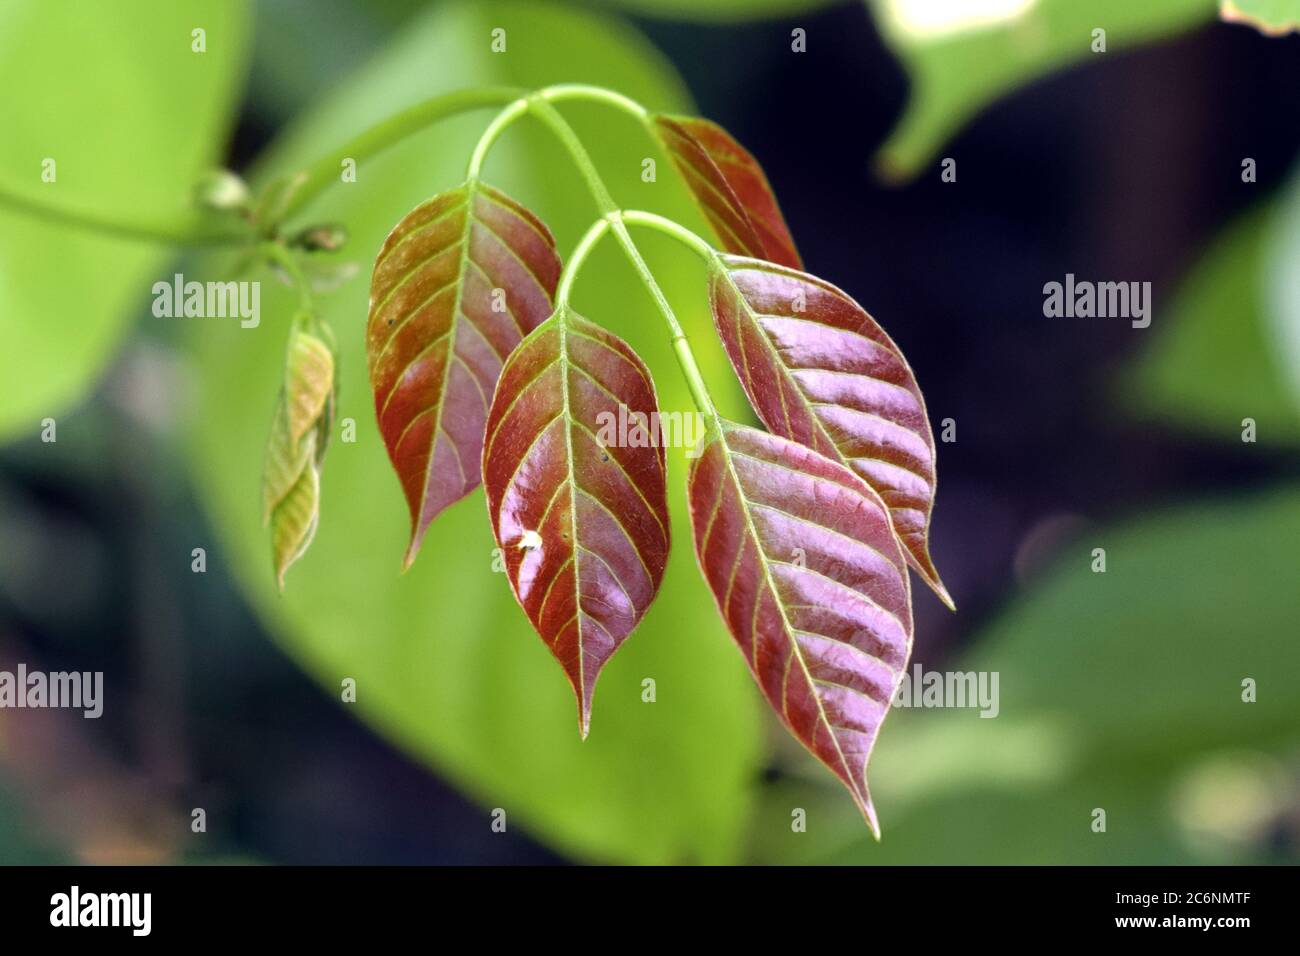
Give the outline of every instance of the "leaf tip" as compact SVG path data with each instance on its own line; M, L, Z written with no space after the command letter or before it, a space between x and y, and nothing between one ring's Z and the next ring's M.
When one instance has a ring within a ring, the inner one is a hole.
M957 609L955 602L939 574L929 553L928 546L922 545L918 551L905 546L905 556L909 563L924 581L929 588L948 609L955 613Z
M417 557L422 543L423 533L419 530L413 531L411 539L403 556L400 569L400 573L404 574L410 569Z
M869 795L857 801L858 805L871 832L877 844L881 841L881 831L877 814Z
M931 586L936 595L947 608L952 612L957 613L957 607L947 588L937 577Z

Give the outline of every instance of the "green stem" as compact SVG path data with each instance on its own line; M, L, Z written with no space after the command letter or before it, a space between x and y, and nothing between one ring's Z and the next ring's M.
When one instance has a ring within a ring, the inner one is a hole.
M576 132L556 109L540 94L531 98L529 111L550 128L568 152L588 186L598 207L603 215L614 213L619 209Z
M592 249L610 226L611 220L607 217L602 217L591 226L581 239L562 271L555 296L557 312L568 308L572 286L583 263Z
M527 97L519 97L512 102L495 117L484 131L476 145L468 164L466 174L466 180L474 180L479 178L482 165L490 148L505 129L517 118L527 112L529 104Z
M106 236L159 244L219 245L247 241L253 234L246 228L216 228L193 219L189 222L151 221L140 219L125 219L120 216L78 209L73 209L45 199L38 199L4 185L0 185L0 206L34 218L100 233Z
M554 94L558 98L583 98L593 91L602 99L627 100L617 94L595 88L575 85L544 90L529 99L529 111L548 126L566 148L587 184L603 216L601 223L589 230L579 247L584 259L591 245L584 245L590 236L592 244L610 227L669 327L675 356L697 407L716 419L717 413L686 335L671 306L624 224L621 213L576 132L548 101ZM557 292L557 300L567 304L569 291L578 270L571 261L562 280L563 300ZM522 114L515 113L511 120Z
M653 213L637 210L624 210L621 215L622 221L634 225L645 226L670 236L690 248L711 267L716 264L718 254L711 244L697 234L674 221Z
M259 250L266 260L280 266L290 277L299 295L299 305L302 310L314 314L314 305L309 282L299 263L291 252L282 245L276 242L269 241L261 244Z
M300 173L301 181L280 213L286 219L303 208L330 185L340 181L341 160L348 157L360 163L441 119L472 110L507 104L523 96L522 90L508 87L481 87L444 94L421 102L380 122L317 160ZM256 237L249 228L208 225L191 216L189 221L150 221L69 208L0 184L0 206L37 218L121 238L167 245L215 245L244 244Z
M542 89L537 95L545 101L552 102L575 99L605 103L630 114L643 122L647 120L650 114L643 106L630 98L611 90L601 87L584 84L558 84Z
M686 334L677 319L667 299L633 241L619 212L613 222L614 233L651 295L670 328L672 345L680 368L686 380L697 408L716 419L717 412L707 388Z
M425 128L448 117L473 110L504 105L521 97L524 92L515 88L498 86L465 89L427 99L375 125L319 159L305 170L306 178L294 193L283 213L285 219L301 209L327 187L340 180L341 161L347 157L359 162L372 157Z

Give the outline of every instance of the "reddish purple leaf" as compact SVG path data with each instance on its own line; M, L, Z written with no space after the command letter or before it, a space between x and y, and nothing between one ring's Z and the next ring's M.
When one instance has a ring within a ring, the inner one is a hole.
M429 523L444 509L477 487L486 419L495 384L506 359L522 339L549 316L561 266L550 232L534 215L492 187L472 181L417 206L389 235L377 259L372 280L366 349L379 426L408 503L411 519L411 536L403 567L413 561Z
M909 562L950 609L954 605L928 553L928 531L936 491L935 446L922 394L902 353L870 315L843 291L808 274L766 262L723 255L710 283L714 320L733 365L758 416L769 429L850 467L878 493L888 507Z
M867 761L910 654L913 631L906 563L885 507L873 490L847 468L797 443L747 427L724 422L691 467L688 492L697 557L723 617L768 702L793 735L845 783L873 831L880 834L865 775Z
M500 377L489 416L482 468L491 522L514 593L540 636L564 669L577 696L581 734L587 735L594 687L601 668L639 622L659 589L669 550L669 520L665 489L665 455L662 447L615 447L601 442L625 405L627 417L658 412L657 399L649 372L634 351L618 337L566 310L549 319L511 355Z
M727 251L763 259L798 268L802 263L766 176L755 158L719 126L705 119L656 115L652 128L667 151Z

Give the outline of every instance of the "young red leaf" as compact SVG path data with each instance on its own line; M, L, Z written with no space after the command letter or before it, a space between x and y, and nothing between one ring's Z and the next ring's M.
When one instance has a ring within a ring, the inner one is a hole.
M482 469L491 522L513 591L533 625L565 671L577 696L581 734L587 735L594 687L601 668L641 619L659 589L669 550L669 523L665 487L665 459L663 447L617 447L605 441L624 404L628 419L657 412L657 399L649 372L631 347L615 336L565 309L543 324L510 356L501 375L489 414Z
M652 128L670 156L726 250L730 252L765 259L798 269L803 265L764 172L754 157L719 126L705 119L656 115L653 120Z
M711 280L711 302L715 323L731 361L759 417L769 429L850 467L878 493L889 509L909 562L949 608L954 606L928 552L928 530L936 491L935 446L922 394L901 351L863 308L841 290L808 274L764 261L720 255Z
M874 833L880 833L865 774L867 761L910 653L913 631L906 564L883 503L871 488L847 468L797 443L747 427L722 422L690 469L688 493L697 557L721 613L768 702L793 735L845 783Z
M429 524L441 511L477 487L485 424L491 397L503 362L522 339L549 316L561 266L550 231L532 214L500 192L474 180L423 203L406 216L389 235L377 259L372 280L367 337L368 364L380 430L407 499L411 518L411 536L403 567L413 561Z

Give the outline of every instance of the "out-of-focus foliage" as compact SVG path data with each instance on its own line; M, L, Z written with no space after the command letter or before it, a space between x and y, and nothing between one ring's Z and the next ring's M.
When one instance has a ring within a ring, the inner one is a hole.
M71 0L11 0L0 6L0 88L10 91L0 102L0 183L15 192L65 208L131 219L151 216L163 221L187 219L191 182L220 156L244 70L249 18L244 0L209 0L181 5L167 0L142 0L125 5L82 3ZM0 208L0 376L7 397L0 405L0 439L39 429L41 418L55 415L80 396L108 359L133 308L139 307L168 253L162 248L77 230ZM206 53L192 52L192 29L206 29ZM45 160L54 160L55 182L42 181Z
M1285 385L1292 400L1293 421L1300 424L1300 169L1277 205L1270 247L1265 250L1266 283L1264 296L1270 344L1277 363L1281 366Z
M55 865L69 862L65 854L54 846L51 841L29 824L24 807L15 798L6 774L0 773L0 863L6 866L27 865ZM4 756L3 736L5 728L0 724L0 757Z
M1300 0L1220 0L1220 14L1223 19L1232 22L1246 23L1269 35L1279 35L1300 29Z
M668 454L675 544L662 592L644 622L602 674L589 740L579 740L565 678L513 600L504 574L493 573L493 543L481 490L439 515L412 570L398 574L407 532L401 490L387 463L365 379L366 282L357 279L318 304L339 337L339 421L356 420L356 444L336 440L322 478L320 531L279 599L268 564L257 491L262 449L274 405L292 306L289 292L264 285L262 323L250 331L220 321L195 324L193 340L201 400L192 427L192 455L200 496L251 600L289 650L334 695L346 677L357 680L357 712L388 737L425 760L484 805L576 858L623 861L736 860L761 759L756 695L693 564L683 491L685 462L679 450ZM406 27L395 45L297 125L266 164L265 173L289 172L399 109L436 92L482 83L596 82L616 88L655 109L691 109L674 72L641 38L617 23L549 4L474 4L446 5ZM305 215L348 224L346 255L370 264L388 230L416 203L461 181L470 151L490 112L443 123L359 168L357 183L337 185ZM496 145L484 177L527 204L553 228L565 257L598 213L577 172L546 131L521 122ZM633 344L652 367L665 411L691 407L658 315L616 247L598 248L575 288L574 305ZM685 191L665 165L655 184L641 182L641 160L655 149L633 120L592 105L565 107L621 204L656 209L704 230ZM703 272L690 253L651 239L645 251L688 328L708 335ZM709 381L725 382L728 373L719 347L701 355ZM210 257L195 270L216 279L230 264ZM509 55L491 53L491 30L505 28ZM643 703L644 680L653 679L656 703Z
M708 0L704 3L699 0L594 0L599 4L622 9L632 13L678 20L727 21L793 15L831 5L837 0Z
M1243 418L1255 419L1258 442L1270 444L1300 440L1300 269L1300 181L1298 177L1278 202L1249 211L1228 227L1214 242L1186 278L1173 304L1153 323L1153 341L1121 382L1121 396L1141 413L1155 415L1226 440L1240 442Z
M825 787L791 782L768 800L757 823L762 858L885 863L1147 863L1208 860L1223 852L1242 862L1270 859L1269 835L1296 812L1300 748L1300 647L1295 640L1300 594L1295 587L1295 541L1300 540L1300 489L1288 487L1255 498L1184 506L1118 527L1090 529L1062 552L1053 572L1018 598L978 637L966 659L944 666L961 670L999 673L999 713L982 719L976 710L912 710L887 720L872 768L878 807L891 824L881 845L861 838L843 846L837 841L851 832L852 815L825 799ZM1278 768L1255 780L1210 772L1229 755L1244 755L1248 763ZM796 805L809 809L808 835L790 833L790 811ZM1260 817L1246 844L1230 839L1242 816ZM1092 572L1092 548L1106 548L1107 572ZM1188 800L1216 807L1213 817L1188 812ZM1106 810L1106 833L1091 830L1095 808ZM1256 702L1243 701L1244 680L1255 681ZM1233 794L1258 806L1234 805Z
M878 24L896 55L901 58L912 83L904 117L878 154L878 166L884 174L896 178L914 175L952 135L995 99L1052 70L1059 69L1086 58L1112 56L1139 43L1160 39L1207 21L1214 16L1213 0L1088 0L878 0L870 0ZM1093 53L1093 30L1105 29L1106 53Z

